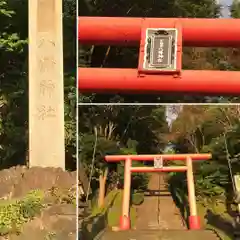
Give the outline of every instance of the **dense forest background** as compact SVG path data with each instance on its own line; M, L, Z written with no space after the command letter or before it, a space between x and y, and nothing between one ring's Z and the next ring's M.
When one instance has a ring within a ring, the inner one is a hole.
M224 233L222 239L232 239L234 220L237 215L236 194L232 176L240 173L240 143L239 139L240 133L240 105L193 105L141 106L93 105L91 106L80 106L79 111L79 150L80 170L84 169L90 181L90 187L87 191L87 198L94 210L97 205L101 209L105 206L115 191L119 191L123 188L124 168L124 163L107 163L104 159L104 155L119 154L148 154L171 153L212 153L212 160L194 162L194 173L198 210L204 228L210 228ZM188 199L186 173L167 173L170 191L175 202L182 214L183 218L187 221L188 211ZM132 173L132 180L131 205L140 205L144 200L144 192L147 188L150 174ZM167 165L181 165L185 163L178 161L167 161ZM107 218L117 219L110 210ZM121 213L121 198L116 208ZM150 163L132 162L137 166ZM119 220L115 220L116 225Z
M137 0L125 1L103 1L79 0L79 16L107 16L112 17L116 16L129 17L179 17L202 18L217 18L221 17L221 6L214 0L202 0L198 1L192 0L173 0L151 1L141 1ZM138 47L93 46L79 45L79 67L95 67L118 68L137 68L138 60ZM183 54L183 69L189 69L226 70L237 71L240 69L240 53L239 49L231 48L199 48L185 47ZM217 96L175 95L171 94L159 95L147 94L139 95L117 94L82 94L78 100L82 102L128 102L163 102L167 103L184 102L239 102L238 96ZM232 18L240 18L240 6L238 1L234 1L230 8Z
M0 0L0 60L1 64L0 69L0 168L9 167L18 164L25 164L27 160L28 146L28 54L28 0ZM76 123L75 119L76 113L76 83L75 79L76 67L76 4L74 0L63 0L64 47L64 72L65 76L64 80L65 102L65 117L66 149L67 168L72 169L76 169L76 143Z
M112 106L83 106L79 109L80 119L79 129L80 153L81 166L86 168L89 175L92 168L94 168L92 174L94 182L96 180L107 171L109 177L108 182L110 185L116 182L116 173L122 179L122 171L117 168L116 164L107 164L104 160L105 154L140 154L173 153L212 153L212 159L195 164L195 171L197 182L197 194L207 197L232 194L232 184L229 167L230 165L233 174L240 174L240 156L239 152L240 146L239 138L240 130L240 105L228 106L198 105L170 106ZM110 174L114 175L113 179Z

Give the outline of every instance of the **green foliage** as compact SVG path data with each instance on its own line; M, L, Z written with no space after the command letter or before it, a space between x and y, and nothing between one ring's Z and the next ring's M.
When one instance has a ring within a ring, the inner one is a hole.
M105 199L105 203L103 208L99 208L95 206L93 209L92 214L90 217L101 215L106 215L107 217L107 222L108 226L117 226L119 225L119 221L122 211L122 207L121 209L122 203L122 194L123 194L121 190L114 190L108 193ZM134 208L132 207L130 207L130 212L131 224L134 225L136 218L136 213Z
M220 164L214 161L209 161L211 162L205 162L201 163L195 173L196 179L196 193L200 196L210 197L225 195L225 189L230 186L229 185L229 170L227 164L226 165L222 164Z
M73 189L67 189L63 190L56 187L52 187L49 191L50 197L53 198L53 202L56 204L75 204L76 206L76 191Z
M65 108L65 147L67 168L75 170L76 168L76 146L77 148L76 139L76 92L75 81L76 83L75 77L71 76L71 74L66 74L65 77L65 86L64 90Z
M104 159L105 155L133 154L153 152L158 152L166 146L163 137L168 131L168 127L165 118L164 107L159 107L151 106L147 107L137 106L129 106L125 107L121 106L80 106L79 126L80 130L79 139L79 156L80 162L89 175L93 165L93 176L92 180L98 180L98 176L107 168L109 169L108 182L108 186L117 184L118 180L123 185L124 163L107 163ZM145 189L148 183L148 176L145 174L139 173L134 173L132 176L132 189ZM143 166L142 163L133 162L133 166ZM92 133L97 131L97 135ZM97 184L95 188L99 188Z
M111 207L108 212L108 226L112 227L117 226L119 226L119 221L120 217L122 214L122 202L123 192L121 191L119 191L119 193L114 200L114 201ZM136 210L134 207L130 206L130 218L131 226L133 227L136 221Z
M149 181L149 177L148 174L140 173L132 173L131 176L131 188L135 190L136 189L141 190L145 190L147 187ZM137 154L136 150L137 144L137 142L130 139L129 139L127 143L127 148L121 148L121 154L124 155L135 155ZM119 178L119 180L123 187L124 177L124 162L120 162L117 166L117 174ZM134 167L144 166L145 165L141 162L133 161L132 164L133 168Z
M131 187L134 191L135 189L142 190L148 189L147 188L149 180L149 175L145 173L132 173L131 176ZM129 148L121 148L122 154L128 155L129 154L135 155L137 154L136 150L137 146L137 142L130 139L129 139L127 143L127 147ZM123 184L124 178L124 164L122 161L118 166L118 170L117 170L119 177L120 182ZM133 161L132 164L133 167L140 167L145 165L141 162Z
M240 5L239 1L235 0L234 0L232 5L230 9L231 13L231 16L234 18L240 18Z
M11 233L19 233L21 230L22 225L32 219L37 215L39 214L41 210L44 206L43 204L44 194L40 191L36 190L29 192L26 197L20 200L9 202L4 201L0 205L0 235L2 236Z
M212 228L219 231L218 220L220 215L223 222L230 225L233 219L231 214L237 210L232 207L234 199L233 189L228 161L229 159L233 174L237 174L240 170L239 151L239 129L240 125L239 116L239 106L219 106L208 106L203 108L199 106L183 107L182 111L177 120L173 122L172 131L172 143L176 151L182 153L196 152L205 153L212 153L212 159L201 162L195 161L193 164L194 170L195 186L198 203L198 212L204 223L206 228ZM185 173L172 173L169 178L172 195L176 203L185 219L189 216L187 183ZM232 235L231 228L227 229L221 228L225 230L220 234L227 239L232 239ZM226 232L230 236L226 238ZM211 212L211 217L208 213L206 212Z
M94 237L96 237L98 233L102 232L107 226L111 227L115 227L119 225L119 220L122 213L121 207L122 205L122 191L120 190L114 190L110 192L109 192L106 197L105 199L105 203L103 208L98 208L97 205L94 205L92 210L92 214L90 216L83 220L83 223L79 233L80 233L80 237L83 239L94 239ZM131 225L134 226L136 219L136 209L132 207L130 207L130 213Z
M7 17L11 17L14 13L14 11L8 10L7 7L7 2L5 0L1 0L0 3L0 14Z
M14 165L26 163L26 157L28 154L28 64L28 0L19 1L11 0L8 1L0 0L0 56L0 112L0 168L9 167ZM76 169L76 123L75 119L76 113L76 82L75 78L76 68L76 57L75 44L76 34L75 30L76 20L75 22L76 10L75 1L71 0L65 0L63 7L64 45L64 67L65 73L64 77L65 109L65 119L66 165L68 169Z
M5 49L5 51L10 52L14 52L14 51L18 52L22 52L23 51L23 47L27 42L27 40L20 40L19 36L15 33L10 35L5 32L1 34L0 43L0 49Z
M149 180L149 175L145 173L132 173L131 176L131 189L134 190L146 190ZM123 187L124 177L124 164L122 161L118 166L117 170L119 177L120 182L122 185ZM132 164L133 167L140 167L145 165L142 162L134 161L133 160Z
M24 54L26 54L25 50L27 42L27 36L22 36L13 30L14 21L17 16L17 13L11 9L6 1L0 1L0 19L1 23L0 28L0 47L1 51L0 60L1 64L0 89L0 123L0 137L1 141L0 150L0 154L1 164L11 159L16 153L22 151L23 144L21 143L25 141L25 121L27 118L27 113L25 117L27 106L25 99L25 94L23 89L27 86L23 80L24 76L26 77ZM18 110L21 105L22 111ZM22 116L20 118L20 111Z
M97 140L95 156L94 157L94 171L93 175L97 177L100 171L109 165L107 163L104 159L105 155L118 154L120 153L120 149L118 146L116 141L108 140L103 137L99 137ZM94 135L84 134L80 136L80 145L79 158L86 168L89 175L90 170L92 166L92 162L94 147L95 142L96 138Z
M132 196L132 204L135 205L141 205L144 201L144 193L140 193L136 192L137 193L133 193Z
M232 191L233 189L230 175L229 162L234 175L240 172L239 149L240 149L239 140L240 129L239 112L238 106L207 106L202 107L196 106L191 107L184 107L184 108L178 118L173 124L173 131L178 132L174 139L175 146L179 152L194 152L194 150L203 153L210 152L214 156L210 160L198 163L194 163L196 186L196 192L198 196L211 198L215 196L222 197L231 197ZM191 121L186 120L190 115L191 117Z

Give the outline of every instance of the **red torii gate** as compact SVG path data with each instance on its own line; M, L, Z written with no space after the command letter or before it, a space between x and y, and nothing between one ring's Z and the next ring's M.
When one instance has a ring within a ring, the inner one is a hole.
M212 155L210 154L165 154L161 155L108 155L104 157L107 162L114 162L125 161L124 176L124 186L123 193L122 210L122 214L120 218L120 230L126 230L130 229L130 219L129 215L130 199L131 177L131 172L140 172L144 173L149 172L186 172L187 176L188 195L189 203L190 214L189 219L189 228L192 230L200 230L200 218L197 214L195 191L194 182L192 161L203 160L207 160L211 159ZM154 161L154 167L149 167L145 166L141 167L132 167L132 161ZM164 166L163 163L165 161L173 161L178 160L186 161L186 166Z
M84 92L136 92L140 93L179 92L184 92L212 94L238 94L240 91L240 71L182 70L182 46L205 47L240 47L240 19L225 19L171 18L137 18L111 17L79 17L78 28L78 37L81 44L106 45L115 45L140 46L139 57L139 64L137 69L119 69L97 68L79 68L79 91Z

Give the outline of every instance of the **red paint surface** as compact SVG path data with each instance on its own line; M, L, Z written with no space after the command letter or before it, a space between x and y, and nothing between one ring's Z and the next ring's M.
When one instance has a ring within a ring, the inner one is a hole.
M156 75L139 75L137 69L119 69L97 68L80 68L79 71L79 84L78 84L80 92L85 93L99 92L110 93L156 93L165 92L178 93L187 92L191 93L218 94L240 94L240 71L223 71L193 70L183 70L180 76L176 76L168 74Z
M163 155L159 155L155 154L157 155L109 155L105 156L105 160L108 162L113 162L126 160L126 158L129 158L134 161L152 161L157 157L162 157L164 161L165 160L187 160L185 159L189 157L193 160L207 160L211 159L212 155L210 154L173 154L167 155L169 154Z
M135 172L139 173L139 172L143 173L152 172L185 172L187 171L187 167L166 167L168 168L164 167L162 168L146 167L132 167L131 170L131 172Z
M185 18L136 18L114 17L79 17L78 24L78 36L81 44L87 44L114 45L139 45L141 34L141 29L143 25L147 25L153 28L169 28L177 24L182 26L183 43L185 46L204 47L236 47L240 46L240 19L215 19Z
M120 216L120 230L129 230L131 228L130 219L129 217L125 216Z
M201 229L200 218L199 216L189 216L189 229L192 230L199 230Z

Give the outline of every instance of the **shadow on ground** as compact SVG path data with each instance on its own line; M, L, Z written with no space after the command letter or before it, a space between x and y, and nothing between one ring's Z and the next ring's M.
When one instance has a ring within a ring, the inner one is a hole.
M208 209L206 213L205 218L207 220L207 224L213 226L213 227L222 231L231 239L234 239L234 230L233 226L231 222L224 218L220 215L215 213Z
M144 196L152 197L157 196L162 196L160 197L169 196L173 196L168 192L170 191L163 190L159 191L161 190L148 190L144 191Z

